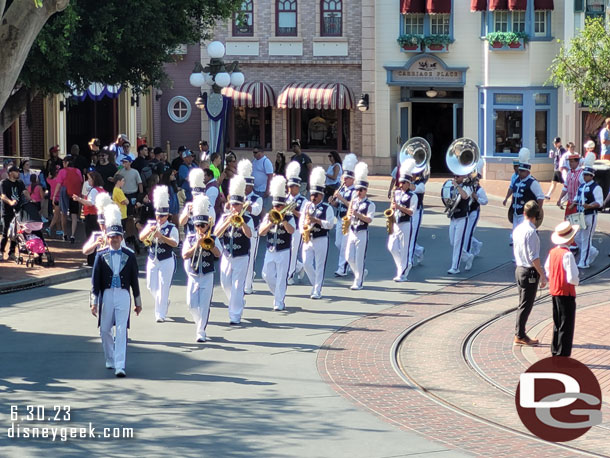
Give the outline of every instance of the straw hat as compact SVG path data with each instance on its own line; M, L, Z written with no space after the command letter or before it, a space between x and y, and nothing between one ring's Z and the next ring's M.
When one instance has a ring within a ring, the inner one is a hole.
M564 221L556 226L555 230L551 236L552 242L557 245L561 245L570 243L575 236L579 229L580 229L578 225L571 225L569 221Z

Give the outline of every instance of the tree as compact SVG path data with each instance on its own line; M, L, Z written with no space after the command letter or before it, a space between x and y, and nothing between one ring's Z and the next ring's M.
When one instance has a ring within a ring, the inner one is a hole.
M610 64L610 37L601 18L586 19L585 27L582 32L570 41L568 46L564 43L550 68L551 76L548 81L556 86L562 86L573 95L576 101L602 113L610 113Z
M218 21L228 18L241 7L241 0L41 0L42 7L37 8L34 0L8 0L6 9L0 21L0 68L9 70L0 74L0 132L4 131L25 109L30 101L38 94L45 95L70 91L68 81L81 91L93 82L128 85L140 92L151 86L158 87L165 78L162 65L172 60L172 51L182 44L194 43L210 38L211 31ZM0 13L3 9L4 0L0 0Z

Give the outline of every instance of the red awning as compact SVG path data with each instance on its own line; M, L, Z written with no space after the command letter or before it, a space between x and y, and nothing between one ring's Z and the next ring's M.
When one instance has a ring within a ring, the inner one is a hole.
M534 9L537 10L554 10L554 4L553 0L535 0L534 3Z
M503 11L508 10L508 0L489 0L488 3L488 10L491 11Z
M447 14L451 13L451 0L427 0L426 7L427 13L432 14Z
M284 86L277 99L277 107L281 109L293 108L302 109L353 109L355 105L353 92L346 86L340 83L291 83Z
M514 10L519 11L525 11L527 8L527 0L508 0L508 9L512 11Z
M475 12L482 11L486 11L487 7L487 0L471 0L471 11Z
M408 14L425 13L426 0L401 0L400 6L400 10L401 14Z
M256 81L254 82L247 82L236 88L230 86L222 89L222 94L228 97L232 98L234 106L239 107L259 108L262 107L273 107L275 104L275 95L272 87L265 83Z

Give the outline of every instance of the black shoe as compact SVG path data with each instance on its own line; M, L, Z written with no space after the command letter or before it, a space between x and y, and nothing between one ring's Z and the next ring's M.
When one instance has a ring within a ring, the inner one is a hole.
M62 237L64 242L67 242L68 241L68 237L67 235L63 235L63 237Z
M76 237L72 236L70 238L70 244L74 245L75 243L75 238Z

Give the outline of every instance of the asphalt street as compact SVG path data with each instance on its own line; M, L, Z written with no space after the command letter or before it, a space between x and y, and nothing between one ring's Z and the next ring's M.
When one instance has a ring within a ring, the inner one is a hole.
M386 246L385 221L382 214L388 203L383 199L377 199L378 216L371 231L367 261L369 273L362 291L350 291L351 277L336 279L333 275L338 253L331 242L322 301L309 300L311 287L306 283L289 287L285 312L273 312L271 295L260 277L264 250L258 252L254 295L248 296L242 326L229 326L224 294L216 281L208 332L209 342L195 343L195 328L185 302L185 276L180 266L171 289L170 321L155 324L152 302L141 271L144 311L138 318L132 313L127 359L127 379L117 379L105 366L96 320L88 310L89 279L0 296L0 454L4 456L38 456L51 453L55 456L225 456L392 457L418 455L431 456L463 456L441 444L400 429L345 400L322 381L316 367L317 350L333 332L350 332L350 323L365 315L413 300L418 295L437 290L457 279L446 274L450 261L447 218L441 212L439 199L429 199L419 242L427 249L424 264L413 269L408 283L393 283L394 265ZM84 438L55 439L8 438L11 406L17 406L18 418L14 426L92 427L131 427L135 437L126 439ZM485 271L510 259L509 231L482 221L476 237L484 243L481 257L477 259L470 274ZM27 421L27 405L42 406L53 414L53 406L70 406L71 421ZM353 380L364 385L367 380Z

